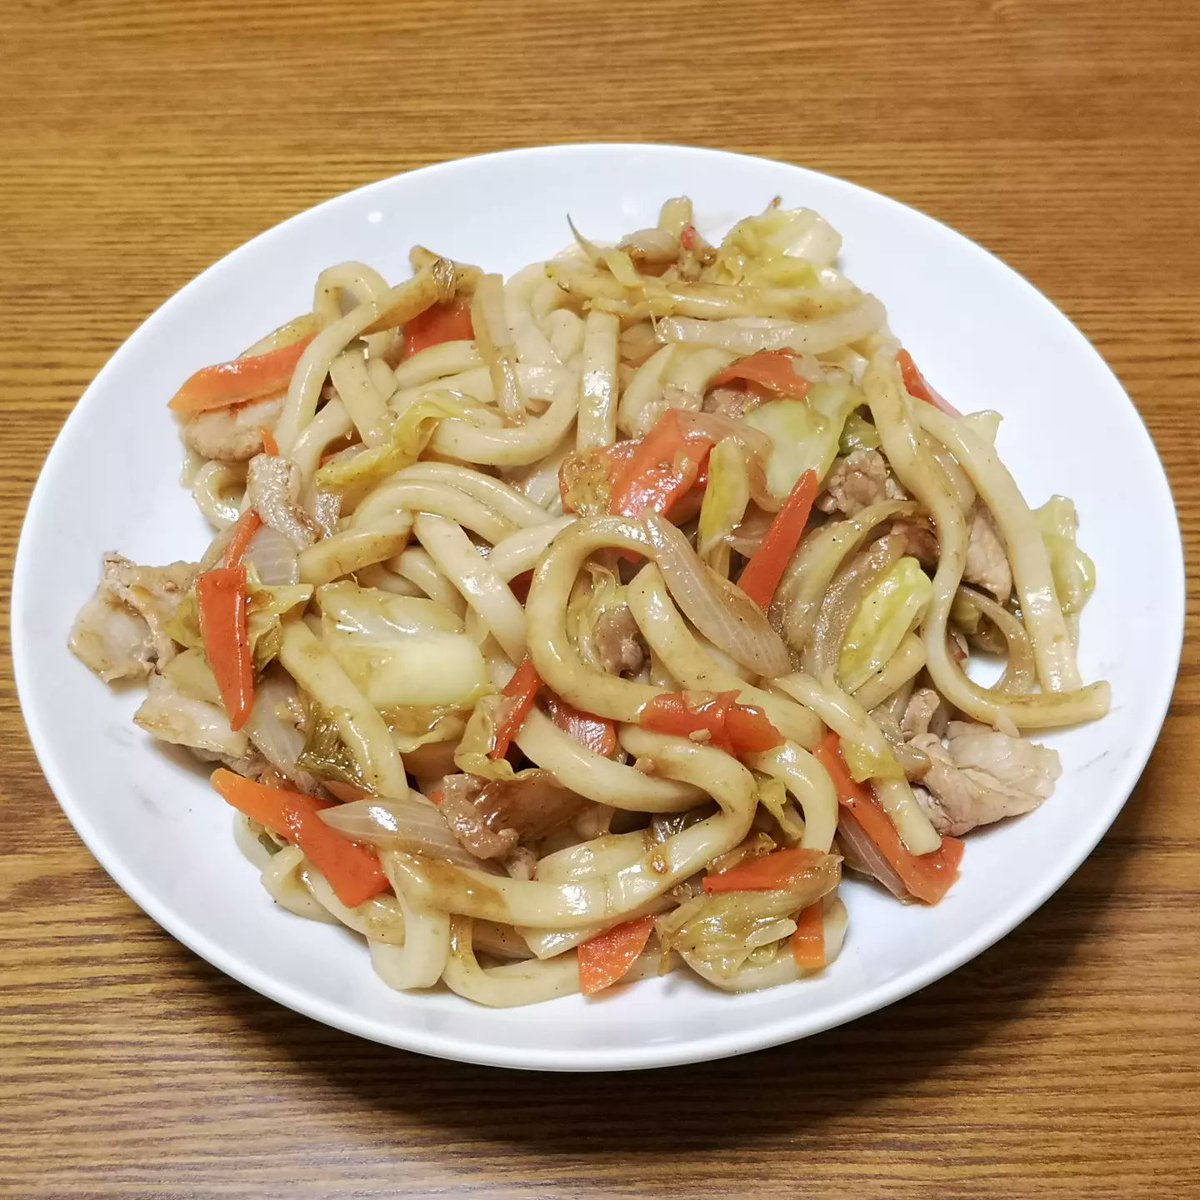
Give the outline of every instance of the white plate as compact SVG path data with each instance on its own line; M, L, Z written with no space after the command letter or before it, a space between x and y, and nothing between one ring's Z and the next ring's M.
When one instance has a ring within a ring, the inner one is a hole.
M82 838L119 885L162 926L217 967L283 1004L357 1035L428 1054L511 1067L574 1070L641 1068L717 1058L799 1038L877 1009L948 973L1002 937L1057 889L1099 841L1139 777L1164 718L1178 664L1183 622L1183 567L1178 526L1168 486L1148 434L1117 381L1080 333L1030 285L982 249L922 214L845 182L787 165L698 149L607 145L533 149L453 162L380 182L298 215L231 254L166 302L113 356L72 413L44 466L22 533L14 579L13 636L17 683L31 737L50 784ZM230 811L182 759L164 752L129 722L141 690L113 691L93 677L65 649L71 618L95 586L102 551L114 548L146 564L198 556L208 534L178 476L181 449L165 400L194 368L223 359L309 305L313 279L329 263L359 258L395 280L407 274L406 251L414 241L506 273L557 251L567 241L566 214L597 239L652 224L662 199L682 192L695 198L702 233L712 235L773 198L818 209L843 233L848 275L886 301L894 328L933 383L961 409L996 408L1006 416L998 448L1033 504L1057 490L1076 499L1084 544L1097 563L1099 586L1084 620L1081 661L1084 677L1111 679L1115 706L1104 722L1047 739L1062 753L1065 777L1040 811L969 839L961 880L938 908L903 907L865 883L844 886L851 926L844 953L822 977L775 990L731 998L677 973L592 1002L574 996L526 1009L492 1011L447 994L397 994L377 980L362 942L343 930L298 919L273 905L232 841Z

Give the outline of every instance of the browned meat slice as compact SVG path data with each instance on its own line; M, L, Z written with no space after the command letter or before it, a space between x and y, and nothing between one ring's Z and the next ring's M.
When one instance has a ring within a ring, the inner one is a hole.
M1006 549L990 512L985 507L975 507L971 523L963 578L965 582L975 585L988 592L1001 604L1006 603L1012 593L1013 580Z
M834 466L825 480L825 490L816 503L818 508L827 513L842 513L847 516L853 516L870 506L888 499L903 499L905 494L893 477L883 456L877 450L861 449L853 452Z
M710 390L703 401L702 411L726 416L732 419L739 419L763 402L761 396L756 392L732 386L719 386Z
M904 554L917 558L923 568L930 570L936 569L939 553L939 545L933 524L926 518L918 516L901 518L891 523L890 532L903 534L905 539Z
M286 537L298 551L314 543L321 531L311 517L299 504L301 481L299 468L288 459L278 455L259 454L250 460L247 477L247 501L258 513L264 523Z
M196 571L195 564L177 562L165 567L142 567L113 552L104 556L101 581L92 599L80 610L69 637L69 648L104 681L148 675L155 663L165 663L176 654L175 645L163 630L192 584Z
M585 804L580 797L562 786L549 771L529 771L512 780L486 780L470 774L449 775L443 780L441 810L462 846L481 859L506 859L521 842L535 841L573 818Z
M647 660L648 652L637 625L629 608L622 604L601 611L597 618L594 633L594 644L602 666L607 673L615 675L633 675L639 672Z
M1061 774L1060 758L1054 750L994 731L985 726L966 722L949 722L946 743L930 732L913 737L911 745L927 754L931 765L916 793L938 832L958 836L978 826L1034 810L1052 794L1054 784Z
M262 429L273 429L283 409L285 396L274 397L199 413L182 425L181 436L186 446L201 457L226 462L245 462L264 451Z

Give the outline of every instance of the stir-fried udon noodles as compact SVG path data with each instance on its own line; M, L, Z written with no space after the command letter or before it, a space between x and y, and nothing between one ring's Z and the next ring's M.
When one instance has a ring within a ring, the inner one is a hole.
M696 228L688 199L665 202L657 225L603 246L576 231L572 249L507 279L414 247L411 278L393 286L360 262L331 267L317 278L313 307L229 362L198 371L174 395L196 504L218 532L200 560L150 568L107 554L100 586L72 630L73 651L104 679L143 678L149 687L136 724L218 766L211 782L235 812L235 837L273 899L293 913L356 930L382 980L400 990L444 985L484 1005L518 1005L683 967L732 992L808 978L834 960L846 934L842 870L874 879L901 901L937 904L959 876L963 833L1038 807L1061 774L1057 754L1024 735L1103 716L1108 685L1083 682L1076 662L1077 618L1095 583L1071 501L1058 495L1031 509L995 451L996 413L959 414L935 392L888 329L883 306L838 272L839 235L815 213L770 206L711 245Z

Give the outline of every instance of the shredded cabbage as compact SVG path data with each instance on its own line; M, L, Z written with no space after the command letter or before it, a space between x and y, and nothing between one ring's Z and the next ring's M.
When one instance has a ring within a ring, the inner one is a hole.
M804 904L793 891L754 891L698 896L657 920L656 927L664 954L676 950L689 964L698 963L721 979L732 979L757 950L789 936L796 928L793 917Z
M468 415L470 407L461 397L451 391L438 391L416 401L395 421L384 444L328 463L315 473L316 488L343 491L350 488L366 488L381 482L397 471L416 462L430 441L438 422L445 418L462 418Z
M466 725L465 710L450 706L399 706L385 710L382 714L400 753L408 754L427 744L454 741L461 737Z
M308 734L303 748L297 759L297 767L320 779L344 783L367 792L373 791L358 761L342 740L336 720L329 712L314 702L310 706Z
M895 564L863 598L850 622L840 652L838 668L841 686L852 693L891 659L905 637L921 619L932 599L934 588L915 557L906 556L899 559Z
M606 611L626 606L626 589L612 570L594 562L587 562L571 594L566 611L565 622L566 630L584 662L593 669L600 671L607 670L595 642L595 633L600 618Z
M247 566L247 632L256 673L261 672L278 655L281 636L281 618L292 610L307 603L313 592L311 585L263 585L258 579L252 567ZM198 598L194 586L183 599L164 629L168 636L185 648L203 650L203 640L200 627Z
M517 772L504 757L493 759L488 756L494 741L494 735L501 718L500 711L504 698L498 695L490 695L480 700L472 710L454 756L455 764L462 772L490 780L507 781L523 779L540 772L541 768L530 767Z
M857 412L852 412L844 425L839 442L839 456L846 456L858 450L867 449L878 449L882 443L875 425Z
M798 844L804 836L804 823L787 794L786 787L781 780L775 778L757 777L759 803L773 816L779 827L783 843L789 846Z
M431 600L360 587L347 581L318 587L315 598L321 610L321 636L326 647L375 708L383 712L400 708L465 708L490 691L484 658L475 640L463 632L457 617Z
M462 633L462 621L446 607L431 599L391 593L378 588L364 588L346 580L317 587L314 598L323 615L331 619L339 631L358 635L367 640L389 642L403 635L436 632Z
M714 270L715 281L734 284L749 283L787 287L810 287L818 284L818 269L832 266L840 250L842 238L818 214L806 209L785 210L773 208L760 215L742 220L728 233L719 250Z
M843 429L851 413L865 401L862 392L845 381L812 384L804 400L782 399L764 403L744 416L745 423L766 433L773 445L766 466L767 485L777 498L789 495L802 473L811 469L823 480L836 458Z
M698 523L697 553L704 562L724 575L728 574L730 548L725 539L742 520L750 499L750 479L744 455L735 438L727 437L718 442L710 453L708 470L709 474Z
M164 665L161 673L175 688L186 696L213 704L221 705L220 691L202 650L198 648L190 648L181 652Z
M841 752L851 777L857 782L863 782L870 779L881 780L905 780L906 776L903 768L894 754L889 751L885 753L879 753L863 742L844 738L841 741Z
M1096 581L1094 565L1090 557L1077 546L1078 515L1074 505L1070 498L1055 495L1033 513L1047 550L1057 598L1065 616L1075 616L1081 611L1094 590Z
M703 974L729 980L748 964L760 965L771 960L796 927L793 917L836 887L840 879L841 858L827 854L803 882L788 890L737 891L697 896L655 921L664 956L674 950Z

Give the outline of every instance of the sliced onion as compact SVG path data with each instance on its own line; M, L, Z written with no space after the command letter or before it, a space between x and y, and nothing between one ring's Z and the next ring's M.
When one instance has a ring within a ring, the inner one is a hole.
M838 823L837 840L842 850L846 867L875 879L886 887L893 895L902 900L912 899L902 880L878 848L853 818L843 815Z
M676 420L687 432L710 438L716 443L730 436L753 454L765 457L770 454L772 447L771 439L766 433L740 420L736 420L722 413L693 412L679 409Z
M738 553L748 558L758 550L772 522L770 512L752 512L726 538L730 547Z
M477 282L471 305L471 315L477 349L489 370L495 394L496 403L510 424L522 424L526 419L525 405L516 366L516 353L505 309L503 281L499 275L482 275Z
M254 704L244 730L256 747L272 766L308 795L319 791L318 780L312 775L296 766L305 743L305 737L298 727L297 720L302 710L297 687L288 675L276 667L269 667L256 682Z
M740 588L711 569L699 559L686 538L675 526L655 513L646 518L646 528L668 589L683 613L705 637L737 663L761 676L772 678L789 673L793 666L785 643L770 625L765 614Z
M602 251L597 245L587 238L578 230L569 214L567 214L566 220L573 237L581 251L590 263L597 266L602 264Z
M310 517L298 505L301 480L299 468L287 458L263 453L251 459L248 467L246 496L250 505L256 509L263 522L286 535L298 551L312 544L316 539L317 532Z
M253 567L261 583L268 586L293 585L299 583L299 569L297 552L290 539L269 525L263 525L251 540L245 558L246 563Z
M411 793L407 799L364 799L323 810L320 815L327 824L350 839L384 849L423 854L431 858L470 868L481 868L485 865L463 848L436 806L416 793Z
M979 591L962 585L956 596L956 602L973 609L993 623L1007 643L1008 660L1005 672L991 690L1012 695L1025 695L1030 693L1036 680L1036 668L1032 644L1024 625L1016 616Z
M880 538L869 550L862 551L843 565L826 590L807 645L803 648L801 661L804 671L822 680L828 672L836 672L843 644L851 622L864 599L902 555L905 547L904 534L889 533Z
M657 228L649 228L636 231L623 239L618 248L631 254L635 259L658 264L673 262L679 257L680 249L679 238L668 230Z

